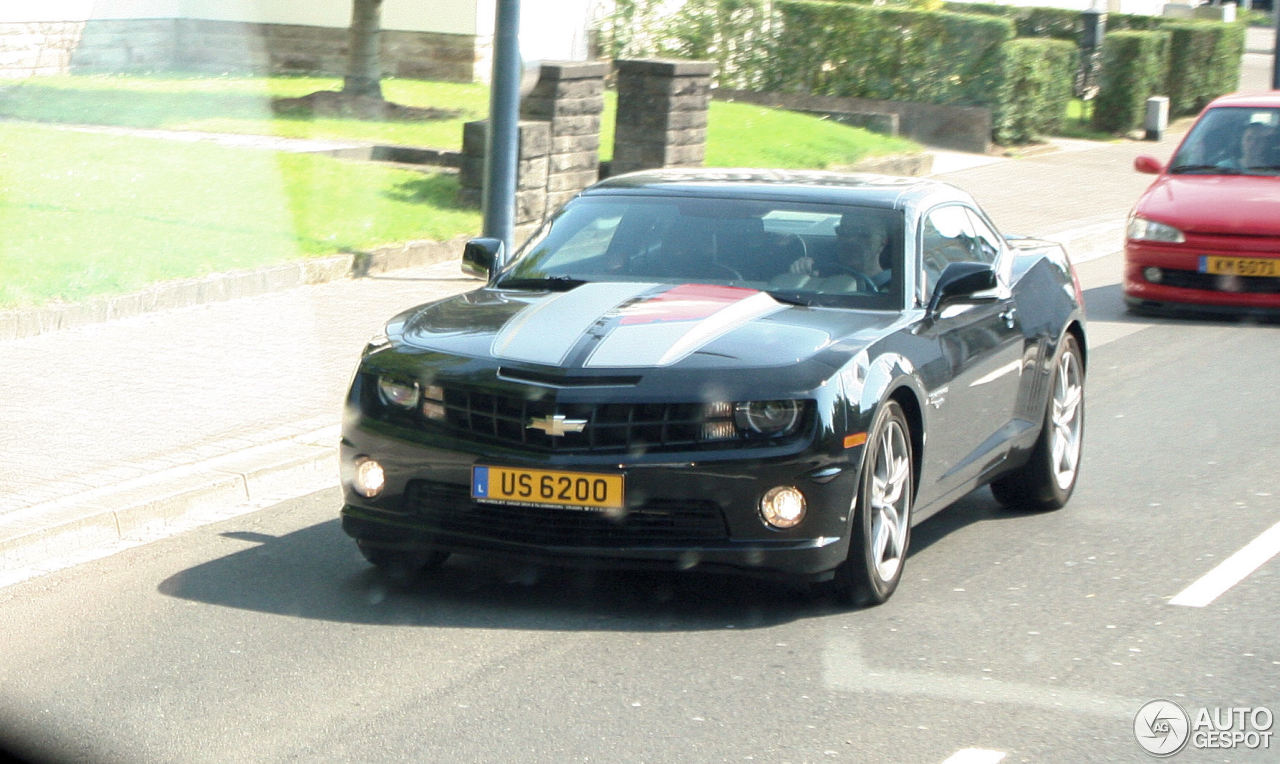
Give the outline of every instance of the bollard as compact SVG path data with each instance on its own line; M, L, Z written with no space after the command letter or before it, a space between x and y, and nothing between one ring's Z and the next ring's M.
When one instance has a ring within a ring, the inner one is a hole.
M1168 124L1169 98L1162 96L1154 96L1147 99L1144 124L1146 140L1155 141L1161 140Z

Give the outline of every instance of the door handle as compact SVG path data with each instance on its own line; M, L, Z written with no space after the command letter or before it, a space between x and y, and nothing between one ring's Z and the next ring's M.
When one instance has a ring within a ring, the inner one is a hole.
M1016 307L1011 306L997 315L1005 322L1007 328L1011 329L1015 327L1016 311Z

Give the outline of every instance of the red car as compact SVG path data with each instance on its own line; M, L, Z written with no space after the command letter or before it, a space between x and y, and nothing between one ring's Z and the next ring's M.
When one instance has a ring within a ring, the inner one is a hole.
M1187 134L1167 167L1148 155L1135 159L1135 170L1159 175L1134 206L1127 223L1123 288L1126 302L1132 311L1149 312L1168 307L1213 312L1280 311L1280 90L1266 94L1225 96L1209 103Z

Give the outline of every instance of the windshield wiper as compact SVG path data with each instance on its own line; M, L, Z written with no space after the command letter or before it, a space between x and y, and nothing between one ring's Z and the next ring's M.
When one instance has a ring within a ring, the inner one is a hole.
M776 301L786 304L807 307L811 307L815 304L813 300L802 297L800 294L791 292L777 292L769 291L768 294Z
M522 278L505 279L497 284L501 288L524 289L544 289L552 291L568 291L587 282L583 279L579 279L569 276L548 276L546 277Z
M1208 172L1218 174L1223 174L1236 175L1241 174L1241 170L1231 167L1212 164L1203 164L1193 165L1190 164L1186 165L1178 165L1174 166L1169 169L1169 173L1189 173Z

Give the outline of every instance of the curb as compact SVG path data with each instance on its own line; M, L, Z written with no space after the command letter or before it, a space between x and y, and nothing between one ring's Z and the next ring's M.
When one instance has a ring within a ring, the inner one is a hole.
M208 524L240 516L287 500L338 487L337 443L340 429L335 425L158 472L23 509L6 516L0 524L0 587Z
M141 291L122 295L94 298L80 303L0 311L0 342L154 312L276 292L300 286L325 283L350 278L363 278L401 269L428 265L459 257L468 235L462 235L445 242L419 240L372 250L313 259L299 260L255 270L225 272L198 278L164 282Z

